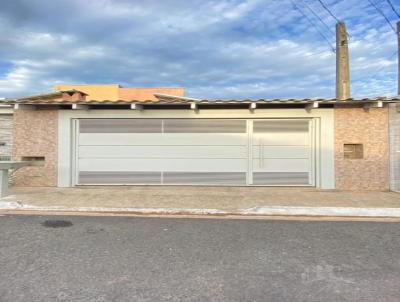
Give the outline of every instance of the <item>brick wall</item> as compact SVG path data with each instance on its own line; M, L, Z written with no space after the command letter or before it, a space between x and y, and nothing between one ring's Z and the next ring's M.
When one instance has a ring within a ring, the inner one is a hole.
M45 156L45 161L43 166L26 167L15 172L14 185L19 186L57 186L57 164L58 114L57 110L16 110L14 114L14 126L13 135L14 141L12 151L13 159L18 160L25 156L36 157Z
M14 117L10 114L0 114L0 160L6 157L11 157L12 141L13 118Z
M388 113L388 108L373 108L366 110L362 108L351 108L339 107L335 109L335 173L336 189L341 190L389 190L389 166L388 162L389 152ZM364 154L364 159L344 159L343 144L363 144Z

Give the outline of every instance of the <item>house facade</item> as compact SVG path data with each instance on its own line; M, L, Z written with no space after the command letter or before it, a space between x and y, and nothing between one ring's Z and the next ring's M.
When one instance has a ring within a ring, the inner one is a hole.
M55 186L64 187L94 185L215 185L238 186L295 186L342 190L397 190L399 182L399 139L400 124L396 98L358 99L338 100L334 99L268 100L199 100L183 96L183 88L134 90L119 92L112 92L104 99L84 87L60 87L58 92L22 98L4 100L6 104L14 106L12 158L16 160L32 160L36 165L16 171L14 183L18 186Z

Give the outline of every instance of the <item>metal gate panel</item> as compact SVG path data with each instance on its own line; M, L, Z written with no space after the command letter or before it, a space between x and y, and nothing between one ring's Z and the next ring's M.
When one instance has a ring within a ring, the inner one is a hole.
M156 119L144 119L140 120L136 119L82 119L80 122L80 133L162 133L162 120Z
M253 172L253 184L258 185L266 185L264 184L273 185L291 185L295 186L302 185L309 185L310 181L308 172Z
M171 119L169 120L164 120L163 125L163 129L164 133L246 133L246 120L234 120L212 119Z
M104 184L161 184L161 172L129 172L120 171L116 172L110 171L79 171L79 180L81 184L89 185Z
M203 172L229 172L246 171L247 167L247 159L202 159L198 158L194 159L177 159L155 158L150 159L146 158L125 159L123 158L86 158L84 159L79 159L79 166L81 171L146 171L151 172L162 171Z
M301 185L314 185L315 174L313 170L315 158L313 123L313 119L267 119L259 120L227 119L80 119L77 125L76 152L76 184L184 184L207 185Z
M79 121L77 145L77 184L91 184L97 180L99 184L134 184L138 183L159 184L216 184L232 185L239 184L246 185L246 174L248 167L248 143L247 120L181 119L148 120L144 119L131 120L127 119L93 119L84 119ZM143 181L139 179L143 174Z
M246 158L247 154L247 146L231 146L227 145L223 146L217 145L194 145L190 146L174 145L147 146L139 145L134 146L124 145L118 146L114 145L94 146L84 145L79 147L79 159L111 158L130 159L145 157L147 158L185 159L196 158L204 159L209 158L225 158L229 159Z
M177 184L200 185L246 185L246 172L163 172L163 184Z
M230 133L212 133L214 134L196 133L191 134L185 133L135 133L81 133L79 136L79 145L82 146L86 145L89 146L128 146L130 145L135 146L139 145L146 146L162 146L166 145L193 146L211 145L222 146L247 146L247 133L241 133L234 134Z
M270 133L268 134L277 133L281 134L284 133L297 133L299 132L308 133L309 129L308 120L300 119L272 119L268 120L259 120L254 123L253 128L253 133Z
M252 173L252 184L257 185L314 185L313 163L314 159L313 152L312 120L308 119L271 119L267 120L253 120L253 130L251 142L252 146L252 158L251 163Z
M282 158L287 159L285 158L292 159L308 159L309 157L310 150L309 146L279 146L269 145L267 149L265 146L257 145L253 145L253 154L254 158L263 158L278 159Z
M309 172L310 166L310 159L284 158L253 158L253 171L256 172Z

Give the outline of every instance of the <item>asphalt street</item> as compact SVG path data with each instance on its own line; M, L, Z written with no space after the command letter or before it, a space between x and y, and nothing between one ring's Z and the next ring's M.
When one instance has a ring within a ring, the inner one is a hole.
M32 216L0 216L0 302L37 301L254 301L381 301L400 301L400 223L368 222L317 222L253 220L200 219L145 218L123 217Z

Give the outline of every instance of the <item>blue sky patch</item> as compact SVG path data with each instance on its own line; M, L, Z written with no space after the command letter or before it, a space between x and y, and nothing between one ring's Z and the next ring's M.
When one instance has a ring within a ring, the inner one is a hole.
M121 83L130 87L157 86L182 86L186 88L186 95L201 98L272 98L333 97L335 92L335 57L328 44L334 44L335 19L315 0L295 1L297 9L291 0L191 0L136 1L126 0L56 0L0 1L0 97L9 97L49 91L55 83ZM350 38L351 86L352 96L359 97L397 94L397 42L395 34L382 16L367 0L324 0L329 9L340 19L346 22ZM397 17L386 1L374 1L395 27ZM400 6L396 1L391 1L399 12Z

